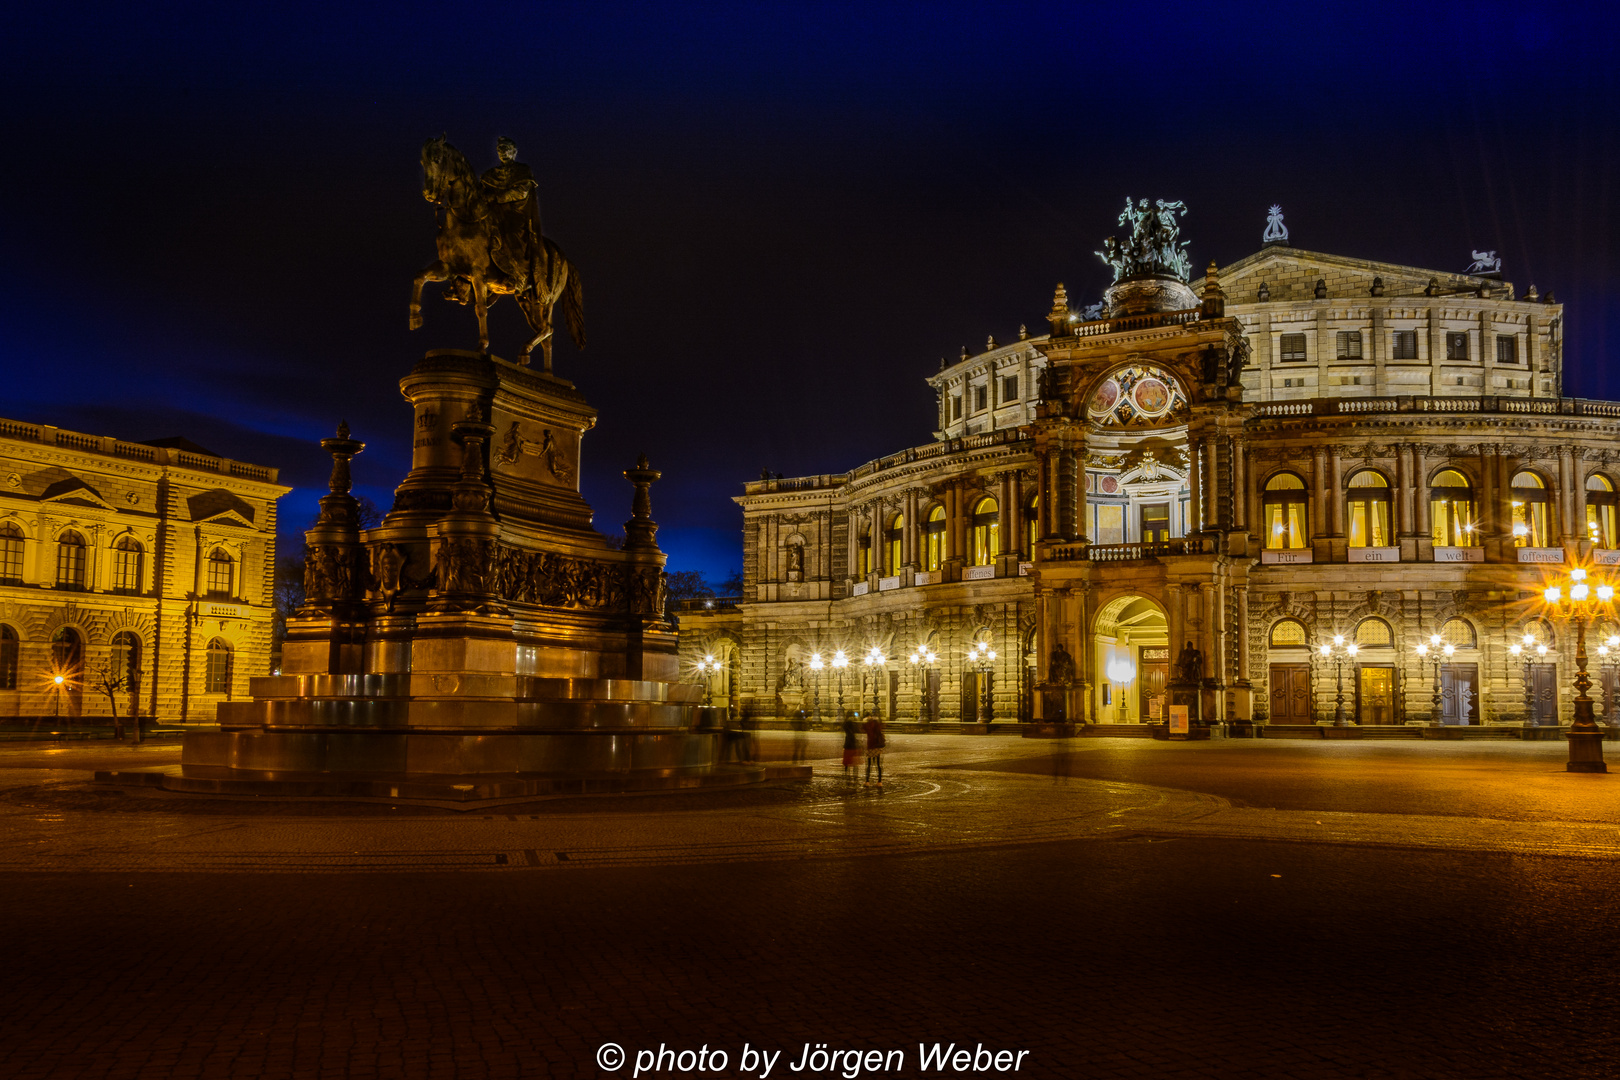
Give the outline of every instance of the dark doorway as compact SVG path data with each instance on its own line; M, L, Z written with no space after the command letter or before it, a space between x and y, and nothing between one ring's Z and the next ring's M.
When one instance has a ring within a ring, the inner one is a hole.
M1533 724L1556 726L1558 722L1558 707L1556 663L1533 663L1529 666L1530 692L1530 720ZM1605 669L1604 701L1609 704L1613 700L1611 687L1613 672Z
M1392 664L1362 664L1358 666L1357 687L1357 723L1363 725L1391 725L1395 723L1394 713L1395 701L1395 672Z
M925 687L925 715L928 722L937 722L940 717L940 703L942 683L942 673L931 668L927 671Z
M1168 503L1144 504L1140 510L1141 539L1144 543L1167 542L1170 538L1170 519Z
M1311 674L1309 663L1279 663L1270 665L1270 724L1312 724Z
M1445 724L1465 725L1478 723L1478 676L1476 664L1443 664L1441 668L1441 721Z
M887 718L892 721L898 718L900 683L900 671L889 671L888 675Z

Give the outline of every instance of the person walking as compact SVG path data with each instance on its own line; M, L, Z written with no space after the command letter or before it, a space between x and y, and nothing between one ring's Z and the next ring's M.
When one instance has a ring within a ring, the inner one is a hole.
M794 732L793 741L793 763L798 764L806 761L808 757L808 734L810 723L804 709L800 708L797 713L792 723Z
M873 786L872 777L873 766L875 762L877 773L876 787L881 787L883 771L882 761L886 742L881 715L875 711L868 718L865 731L866 737L866 786Z
M853 784L856 777L857 756L860 748L858 731L854 718L846 711L843 715L843 732L844 738L842 760L846 782Z

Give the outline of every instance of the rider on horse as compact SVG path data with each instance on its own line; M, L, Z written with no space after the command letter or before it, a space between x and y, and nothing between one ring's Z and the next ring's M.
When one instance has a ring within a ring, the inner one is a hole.
M538 254L538 239L541 235L536 182L528 165L516 161L517 146L511 138L503 136L497 141L497 154L501 163L485 172L480 179L491 205L491 261L515 282L533 284L533 263Z

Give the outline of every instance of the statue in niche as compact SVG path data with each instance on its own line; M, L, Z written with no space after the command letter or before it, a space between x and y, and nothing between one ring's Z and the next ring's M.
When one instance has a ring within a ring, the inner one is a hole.
M401 591L403 579L403 570L408 561L408 553L402 545L392 544L383 544L378 547L375 562L375 574L378 592L383 596L387 604L387 610L392 613L396 596Z
M1049 665L1048 682L1054 685L1066 687L1074 685L1076 678L1076 667L1074 659L1061 642L1059 643L1051 654Z
M802 544L793 543L787 546L787 572L789 581L799 581L803 579L804 569L804 556Z
M1184 684L1199 684L1203 677L1203 655L1189 640L1179 654L1176 663L1177 681Z

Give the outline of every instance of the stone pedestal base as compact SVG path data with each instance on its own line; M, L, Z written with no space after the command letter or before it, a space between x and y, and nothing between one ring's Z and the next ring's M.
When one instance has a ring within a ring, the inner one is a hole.
M1602 744L1604 733L1602 729L1592 731L1579 731L1571 730L1565 733L1569 744L1569 759L1566 766L1566 772L1604 773L1608 771L1603 759Z

